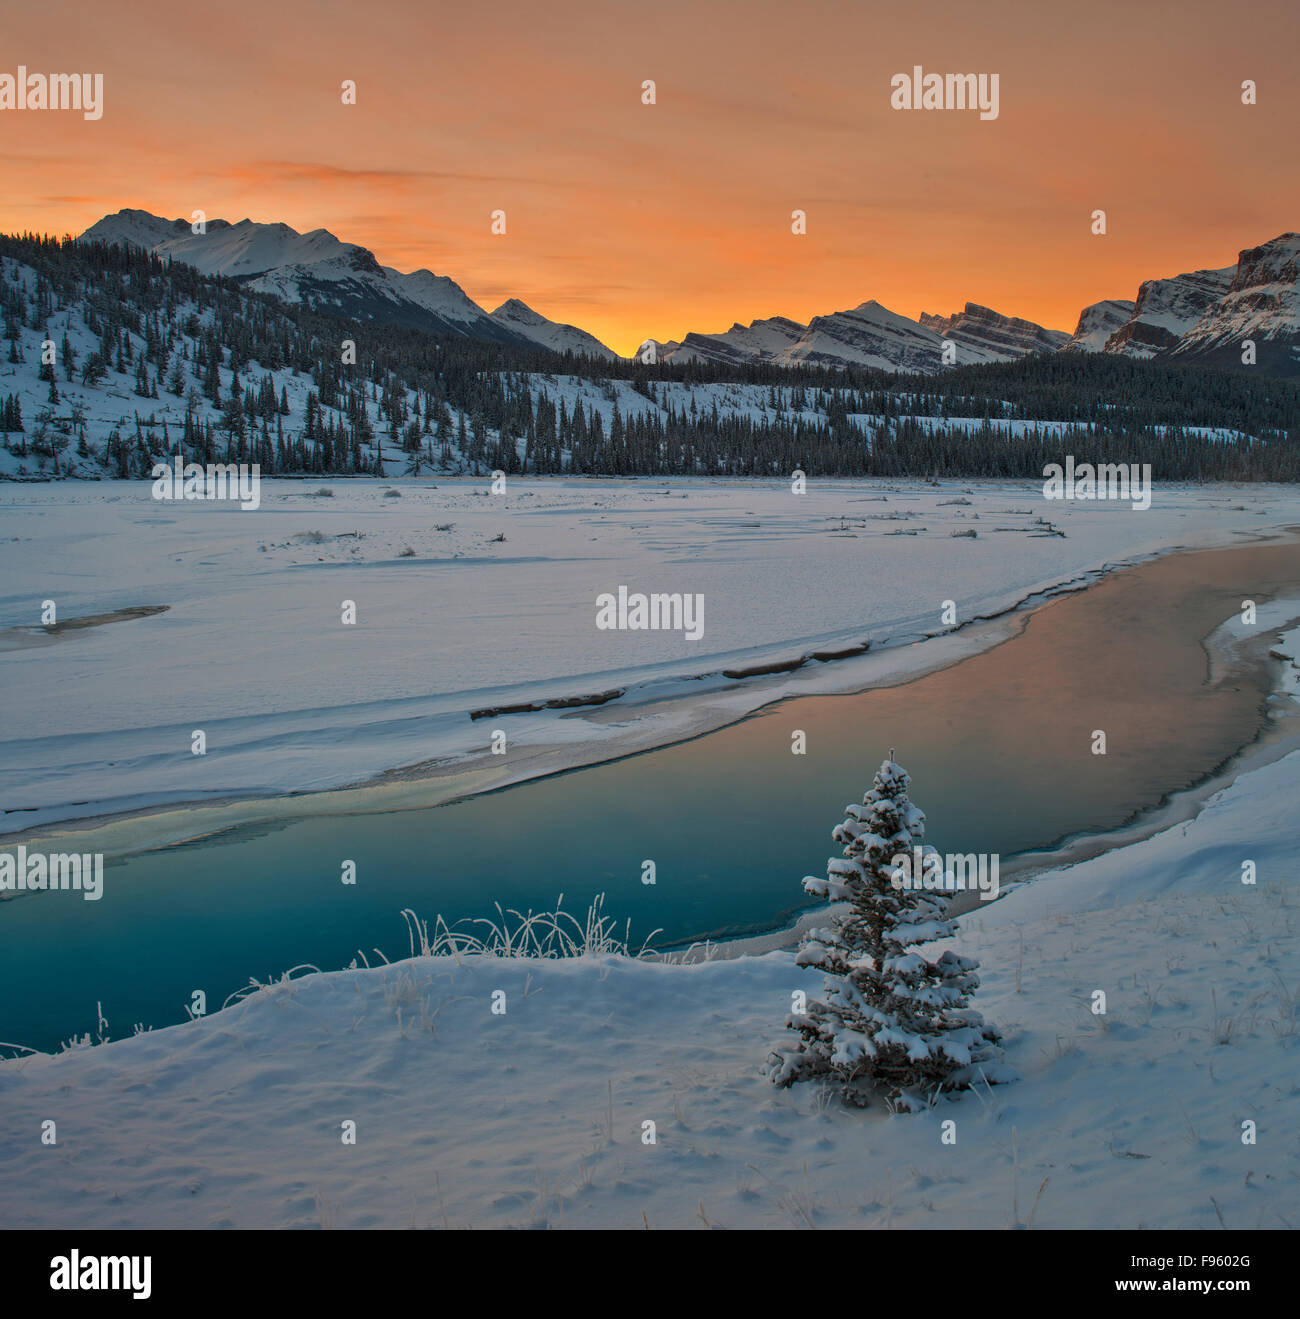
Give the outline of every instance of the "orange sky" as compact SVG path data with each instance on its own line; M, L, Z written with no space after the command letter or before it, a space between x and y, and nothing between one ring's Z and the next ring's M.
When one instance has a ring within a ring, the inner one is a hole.
M369 246L384 264L448 274L488 310L515 295L552 318L579 324L619 350L778 313L802 320L874 298L904 315L953 311L969 299L1068 330L1087 301L1134 296L1139 279L1232 262L1238 250L1300 227L1298 2L1235 4L1142 0L930 2L532 0L223 1L207 7L139 0L121 6L51 1L8 8L0 34L0 71L103 72L105 111L97 123L72 113L0 112L0 229L78 232L106 212L133 205L165 215L279 220ZM891 110L890 77L919 63L927 71L999 74L1000 116ZM1259 105L1240 104L1242 79L1258 82ZM1092 237L1090 213L1105 208L1110 233ZM792 209L807 211L808 235L790 234ZM507 211L507 236L490 234L490 212ZM340 104L344 78L357 81L358 105ZM641 104L642 80L657 81L657 105Z

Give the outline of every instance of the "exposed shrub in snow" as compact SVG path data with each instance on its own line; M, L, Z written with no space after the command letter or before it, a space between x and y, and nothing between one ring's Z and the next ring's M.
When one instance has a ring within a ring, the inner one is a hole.
M939 1092L967 1087L975 1080L1012 1080L1016 1074L1000 1062L999 1033L966 1004L978 985L977 962L948 950L932 963L915 948L956 934L956 926L945 917L945 899L940 893L902 886L903 872L892 859L919 846L924 857L936 851L922 844L926 817L907 797L909 776L890 756L860 806L851 804L832 837L843 845L843 859L831 858L826 879L807 877L803 884L809 894L852 904L849 912L833 917L828 927L811 930L800 946L797 964L826 972L824 1000L809 1002L804 1013L789 1014L785 1023L801 1037L797 1046L769 1057L770 1078L781 1087L812 1078L837 1082L845 1102L865 1105L873 1092L885 1094L898 1108L913 1110L927 1106Z
M448 925L440 914L436 917L432 928L408 908L401 912L408 925L411 956L456 957L469 953L514 958L566 958L613 955L636 958L648 955L650 942L662 930L656 929L645 939L638 951L632 947L629 920L620 938L615 921L603 914L604 894L598 894L582 919L562 910L563 894L558 898L555 912L521 913L514 909L504 910L496 903L498 919L476 918ZM466 925L480 927L477 934L458 928Z

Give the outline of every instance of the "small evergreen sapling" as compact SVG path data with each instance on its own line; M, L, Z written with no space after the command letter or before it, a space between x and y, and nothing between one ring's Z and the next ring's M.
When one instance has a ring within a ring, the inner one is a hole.
M775 1052L769 1057L769 1076L779 1087L818 1078L838 1083L844 1101L865 1106L873 1091L881 1092L899 1108L913 1111L928 1106L939 1092L964 1088L977 1080L1014 1080L1016 1074L1000 1061L999 1033L966 1004L979 983L976 961L948 950L932 962L914 949L957 933L941 893L903 885L904 874L893 859L920 847L922 856L938 854L923 843L926 816L908 799L909 774L892 760L892 750L860 805L850 805L832 837L843 845L843 859L831 858L826 879L807 877L803 886L811 895L851 903L849 912L832 917L828 927L811 931L801 944L796 964L825 971L824 1001L809 1002L805 1013L788 1015L786 1023L801 1039L785 1053Z

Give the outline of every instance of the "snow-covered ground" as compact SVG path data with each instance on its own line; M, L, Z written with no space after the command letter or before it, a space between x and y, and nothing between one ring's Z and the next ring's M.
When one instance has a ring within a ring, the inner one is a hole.
M1297 869L1300 752L1238 778L1189 823L1031 883L963 918L958 947L981 958L983 985L973 1003L1001 1028L1020 1082L962 1096L920 1116L843 1110L808 1086L776 1092L760 1073L795 990L819 984L786 950L683 966L602 955L563 961L427 957L281 982L214 1016L100 1046L0 1063L0 1208L9 1227L533 1227L1262 1228L1300 1227L1300 908ZM1242 861L1255 861L1258 882L1242 884ZM942 1141L944 1121L955 1121L956 1144ZM1105 1016L1092 1012L1095 991L1106 994Z
M606 955L560 960L425 957L287 980L196 1022L131 1037L131 1022L107 1022L108 1044L0 1062L0 1209L8 1226L1131 1227L1293 1227L1300 1223L1300 911L1298 884L1300 751L1242 773L1190 820L1023 885L962 917L958 948L981 959L984 984L972 1004L1001 1027L1019 1083L964 1095L920 1116L842 1110L811 1086L776 1092L762 1074L795 990L819 986L784 947L683 964ZM933 662L978 629L901 645L945 628L939 612L950 598L962 623L1115 564L1179 546L1227 544L1300 522L1300 493L1292 488L1158 488L1153 508L1044 502L1037 485L817 483L802 497L782 486L715 482L511 481L504 496L477 482L440 482L265 483L258 512L152 501L142 483L0 486L0 628L6 709L0 789L10 828L153 801L331 785L407 762L480 753L498 719L469 720L483 705L628 687L596 720L553 710L508 718L512 740L615 739L687 690L714 687L730 710L823 682L852 686L881 651L745 685L720 670L872 638L895 669ZM705 638L596 630L594 595L618 588L705 594ZM51 635L36 628L48 598L63 621L153 604L167 612ZM1300 626L1278 640L1286 692L1300 692ZM1230 653L1243 631L1231 618L1213 634L1211 653ZM1276 627L1296 611L1282 602L1260 611ZM192 729L208 731L209 755L190 755ZM395 916L389 955L404 952L407 935ZM357 602L357 626L340 624L342 600ZM1068 533L1044 536L1040 516Z
M477 709L626 688L629 695L588 720L553 710L507 719L512 758L532 743L610 746L663 708L631 709L659 696L725 691L734 718L746 705L833 681L850 688L861 672L850 659L746 686L721 671L871 639L873 649L948 630L942 610L951 599L959 625L1091 572L1177 546L1221 545L1300 522L1300 491L1293 487L1157 487L1150 511L1119 503L1046 502L1038 483L813 482L802 496L784 484L510 479L505 495L476 480L263 482L260 508L153 500L145 481L0 485L0 672L7 696L0 760L1 831L161 802L338 787L401 766L484 755L497 720L468 718ZM703 595L704 636L692 642L680 632L598 630L596 595L627 589ZM51 635L38 628L48 599L62 622L150 604L167 612ZM923 664L946 639L898 656ZM207 733L207 755L191 754L193 730ZM356 602L356 625L341 622L347 600ZM1042 518L1067 534L1045 535Z

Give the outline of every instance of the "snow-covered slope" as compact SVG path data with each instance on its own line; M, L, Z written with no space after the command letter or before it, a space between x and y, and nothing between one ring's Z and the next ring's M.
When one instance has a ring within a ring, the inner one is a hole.
M661 360L700 360L735 364L752 361L777 362L785 360L785 356L800 340L807 330L806 325L783 317L753 320L748 327L736 322L728 331L717 334L689 333L681 340L656 344Z
M1135 304L1113 299L1085 307L1066 349L1117 354L1142 358L1169 357L1221 366L1241 366L1243 345L1248 339L1256 345L1256 364L1278 375L1300 372L1300 233L1288 232L1259 246L1242 250L1235 266L1195 271L1141 283Z
M939 334L870 300L853 309L814 318L807 326L784 317L756 320L746 327L737 323L728 332L712 335L689 332L679 344L670 342L659 347L662 360L704 360L730 363L767 362L782 365L808 365L872 367L887 370L932 371L939 368L942 340Z
M784 356L787 362L831 366L848 364L892 370L920 371L936 369L940 361L942 337L871 299L850 310L813 318L801 340Z
M1074 334L1062 347L1071 351L1102 352L1109 338L1127 322L1134 310L1135 302L1119 299L1100 301L1082 309Z
M143 248L151 250L158 244L188 236L193 232L190 223L182 219L168 220L143 210L124 208L118 212L105 216L81 235L83 239ZM227 222L219 220L213 222L213 227L227 227Z
M1300 370L1300 288L1297 283L1300 260L1300 233L1292 232L1240 253L1229 289L1184 336L1173 352L1179 356L1239 361L1243 341L1255 341L1258 363L1274 370Z
M782 365L809 365L869 367L893 371L935 371L940 369L943 339L951 339L957 346L957 365L1014 359L1029 353L1052 351L1066 342L1068 335L967 302L964 310L946 318L923 313L920 323L869 300L851 309L813 318L807 326L783 316L752 321L748 327L736 322L729 331L717 334L689 333L681 340L657 344L661 360L702 360L732 364L760 362Z
M985 354L988 360L998 360L1054 351L1064 346L1070 339L1069 332L1047 329L1029 320L1007 316L975 303L967 302L964 309L949 316L941 316L922 312L919 323L932 329L975 354Z
M1241 250L1236 266L1202 270L1142 282L1135 304L1113 301L1094 304L1081 313L1078 329L1065 347L1144 358L1170 357L1212 365L1239 366L1245 341L1255 343L1257 364L1273 374L1300 373L1300 233L1287 232L1257 247ZM1120 311L1127 307L1129 314L1121 319Z
M491 313L492 319L515 334L531 340L543 347L558 353L571 352L575 354L611 359L618 357L615 353L592 335L575 326L551 321L519 300L512 297Z
M492 318L452 280L424 269L407 274L380 265L369 249L341 241L322 228L303 234L282 223L262 224L245 219L233 224L220 219L207 220L205 233L195 234L185 220L169 221L139 210L126 210L104 218L84 232L82 239L134 245L194 267L204 273L224 275L247 282L251 289L352 319L384 321L440 333L508 342L537 342Z
M148 342L144 333L122 329L115 341L127 359L111 359L101 377L88 380L83 367L104 348L101 334L88 323L88 305L69 301L59 308L56 339L60 345L60 365L55 373L58 402L50 402L50 386L41 376L41 344L46 330L15 323L14 361L0 360L0 398L11 396L20 407L26 430L2 437L7 441L0 449L0 479L66 475L93 477L114 473L115 464L107 448L111 436L120 435L130 443L134 431L155 455L171 455L185 431L187 413L198 426L223 426L223 403L202 393L202 373L197 368L201 340L211 326L211 311L183 300L174 307L177 329L170 361L180 376L173 382L171 368L162 368L157 357L147 360ZM303 434L313 378L284 363L270 369L254 361L243 364L242 373L250 389L265 385L287 408L279 422L290 437ZM362 394L359 402L387 463L407 467L412 459L391 432L378 399ZM39 283L36 270L9 257L0 257L0 280L31 297ZM221 401L229 398L238 374L226 362L216 370ZM342 422L341 408L329 407L324 414L334 425ZM246 432L255 438L262 420L246 418ZM141 392L137 372L143 368L152 388ZM451 434L459 421L459 411L449 410ZM402 405L413 406L415 397L402 390ZM70 372L61 346L65 343L72 359ZM369 457L378 456L372 444L367 445Z
M1218 270L1198 270L1169 278L1148 280L1141 283L1133 311L1126 323L1107 339L1103 351L1145 358L1174 348L1182 337L1227 293L1235 272L1234 266Z
M510 477L507 495L487 497L488 479L409 478L396 500L373 480L329 480L332 497L315 498L316 482L263 478L257 513L226 505L159 505L146 482L1 483L0 629L35 626L43 599L59 600L61 616L96 616L141 603L169 603L168 613L1 655L11 700L0 728L0 827L12 829L173 800L319 790L358 782L398 766L476 758L486 743L472 710L634 686L623 716L597 722L556 710L512 717L511 745L612 751L652 732L665 741L694 725L669 696L710 690L709 701L770 700L849 673L848 661L802 668L731 697L731 680L699 678L873 638L864 665L892 653L900 665L929 663L928 646L887 646L934 628L931 599L951 596L972 614L995 615L1032 595L1103 567L1180 545L1217 546L1300 522L1298 488L1165 485L1141 517L1122 501L1061 501L1050 510L1065 537L1037 535L1042 482L815 481L796 499L785 482ZM707 641L698 644L670 631L609 631L592 647L591 601L612 582L648 581L702 592L709 602ZM368 625L397 639L366 659L366 693L359 693L355 653L336 644L340 581L365 594ZM159 691L202 690L222 754L188 758L178 778L176 746L189 744L185 710L159 712ZM627 418L656 405L623 382L613 401L575 378L554 382L552 400ZM722 391L699 398L701 412L729 406ZM736 411L767 393L761 386L729 403ZM683 384L670 402L679 413L691 397ZM389 450L387 472L396 477L400 451ZM438 601L413 616L411 600ZM979 527L976 541L953 536Z

